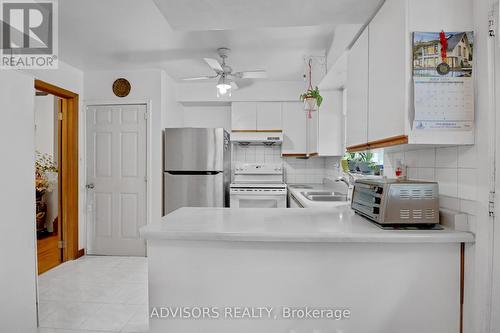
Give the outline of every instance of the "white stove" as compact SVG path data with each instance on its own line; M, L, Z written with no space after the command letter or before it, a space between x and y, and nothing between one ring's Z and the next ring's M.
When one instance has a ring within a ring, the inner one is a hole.
M230 186L230 206L238 208L286 208L287 187L283 180L283 169L282 164L270 163L245 163L243 164L237 164L234 171L234 181Z

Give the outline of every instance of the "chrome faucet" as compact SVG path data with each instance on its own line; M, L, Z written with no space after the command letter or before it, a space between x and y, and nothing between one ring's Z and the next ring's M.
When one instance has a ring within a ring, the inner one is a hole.
M344 184L348 187L350 186L350 182L349 181L345 176L340 176L342 177L338 177L336 180L336 182L341 182L346 183Z
M347 200L350 201L352 197L352 192L355 179L352 174L348 173L344 173L344 175L337 178L336 181L337 182L342 182L346 185L347 189Z

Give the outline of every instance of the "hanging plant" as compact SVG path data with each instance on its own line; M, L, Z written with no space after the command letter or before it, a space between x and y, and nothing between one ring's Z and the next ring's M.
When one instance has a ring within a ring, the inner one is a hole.
M320 106L323 100L323 98L320 94L318 86L313 89L309 89L304 93L300 95L300 99L310 105L310 103L314 103L314 105ZM314 108L315 107L311 108L314 109Z
M309 59L308 64L308 88L306 92L300 95L300 100L304 102L305 109L308 113L308 119L312 118L311 113L316 110L316 106L319 107L323 101L323 97L320 94L318 87L313 88L312 83L312 59Z

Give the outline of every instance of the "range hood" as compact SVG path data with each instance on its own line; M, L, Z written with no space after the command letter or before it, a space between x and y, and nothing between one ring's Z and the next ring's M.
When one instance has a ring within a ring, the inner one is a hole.
M245 132L233 131L231 134L231 141L237 143L244 145L249 144L277 145L281 145L283 140L283 132Z

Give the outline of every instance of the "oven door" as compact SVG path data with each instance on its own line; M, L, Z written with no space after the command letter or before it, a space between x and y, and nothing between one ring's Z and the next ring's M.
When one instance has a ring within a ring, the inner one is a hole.
M233 208L286 208L286 194L263 194L252 192L243 193L239 192L235 193L231 191L230 198L230 207Z

